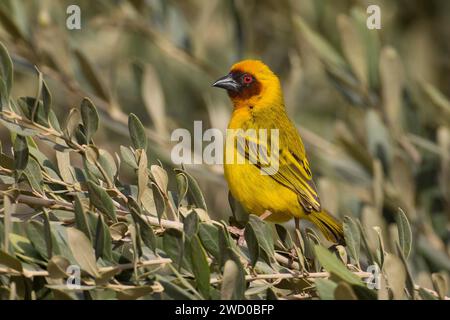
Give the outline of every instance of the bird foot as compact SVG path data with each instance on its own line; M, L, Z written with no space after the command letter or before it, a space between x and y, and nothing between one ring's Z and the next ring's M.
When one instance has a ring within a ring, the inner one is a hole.
M267 219L271 214L272 216L272 212L268 210L266 210L261 216L260 214L260 219L264 220Z
M233 226L228 226L228 231L234 235L238 236L238 245L243 245L245 241L244 234L244 230L246 229L241 229L237 227Z

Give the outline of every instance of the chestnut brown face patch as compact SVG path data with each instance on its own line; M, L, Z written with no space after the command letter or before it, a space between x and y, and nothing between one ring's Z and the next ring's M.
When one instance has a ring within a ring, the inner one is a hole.
M245 72L241 70L233 70L231 73L232 77L236 82L240 84L240 90L235 92L236 91L228 91L229 96L232 98L236 98L244 100L251 98L251 97L259 95L261 91L261 83L257 80L253 74Z

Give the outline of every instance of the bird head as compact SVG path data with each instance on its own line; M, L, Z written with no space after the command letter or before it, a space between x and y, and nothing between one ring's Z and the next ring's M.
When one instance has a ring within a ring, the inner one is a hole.
M258 109L262 109L265 107L284 106L280 82L277 76L271 71L269 67L259 60L244 60L233 65L230 71L226 76L222 77L213 83L213 86L226 89L236 109L244 107Z

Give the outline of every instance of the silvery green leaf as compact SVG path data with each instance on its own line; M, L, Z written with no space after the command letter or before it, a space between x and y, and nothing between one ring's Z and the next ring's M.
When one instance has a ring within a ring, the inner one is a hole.
M3 224L4 222L3 229L3 235L2 233L3 239L3 251L6 253L10 253L9 238L9 234L11 233L12 229L12 214L14 209L11 198L6 194L4 194L3 197L3 203L4 213ZM1 249L0 252L2 251ZM0 261L1 263L1 258Z
M398 242L395 243L396 247L396 251L398 256L403 264L406 274L406 284L405 288L407 293L409 294L410 298L414 298L414 291L415 289L414 280L412 277L412 275L409 267Z
M390 254L386 256L384 265L383 270L387 276L387 279L389 286L393 293L394 299L399 300L404 299L405 295L405 291L406 271L402 262L401 259L393 255Z
M267 263L270 263L275 253L274 250L274 245L271 231L269 227L265 222L255 215L251 215L250 218L249 223L252 227L254 234L258 240L258 243L262 251L266 254L268 259Z
M33 157L29 157L29 159L26 167L23 173L27 178L31 187L36 191L42 194L43 192L43 187L42 189L43 181L43 177L40 165L39 164Z
M74 257L81 269L85 271L91 275L96 277L99 275L94 250L91 243L84 234L84 233L74 228L67 228L67 242Z
M51 252L49 252L46 237L46 233L44 230L44 226L41 222L33 220L26 224L25 230L27 238L28 238L33 246L43 259L47 260L51 258Z
M356 221L360 232L362 243L364 246L365 252L367 256L368 260L368 262L372 265L376 264L375 263L375 257L374 257L369 245L368 240L366 233L363 228L359 220Z
M172 260L174 264L178 267L180 271L182 267L190 271L191 273L192 269L191 256L190 251L190 247L187 242L183 240L183 234L181 231L174 229L167 229L164 233L162 242L164 251Z
M356 264L359 264L359 260L361 241L361 235L358 226L352 218L346 215L344 218L343 224L344 236L345 240L350 256Z
M106 101L110 102L110 96L107 89L105 85L90 61L88 59L81 51L77 49L74 53L77 59L81 70L85 78L88 82L97 95Z
M195 278L197 288L204 298L208 299L210 295L210 272L208 263L205 251L202 246L198 236L194 235L189 241L191 250L191 256L193 271Z
M81 109L81 117L85 130L86 139L88 143L89 143L94 133L97 131L99 123L99 117L96 108L90 99L85 97L82 101L80 111Z
M45 115L47 120L51 122L54 120L50 121L50 117L52 102L52 96L48 87L45 81L43 79L42 84L41 94L42 100L44 113Z
M178 206L179 206L186 196L188 191L189 185L187 176L182 172L177 172L179 173L176 173L177 186L178 192Z
M327 63L335 67L344 68L348 66L345 61L339 53L320 35L310 28L308 24L298 14L294 21L295 25L299 28L304 35L306 39L311 45L320 57L322 59Z
M365 11L362 7L354 6L351 10L351 15L360 34L363 45L365 49L365 53L367 61L367 71L368 83L371 88L375 89L379 88L379 63L380 41L380 33L376 30L368 29L366 24L367 20L367 15Z
M365 124L366 128L367 144L370 152L372 156L378 158L382 163L384 171L388 173L392 162L393 154L392 143L390 135L380 116L378 112L374 110L369 110L366 114Z
M377 235L378 243L378 248L377 252L378 256L378 264L381 268L383 266L384 260L386 253L384 247L383 239L382 236L381 232L381 228L377 226L374 226L373 228Z
M332 253L322 246L316 244L315 249L316 255L319 261L326 271L338 277L342 280L348 282L349 284L364 285L360 278L347 269L345 265Z
M90 232L89 227L86 216L86 212L81 201L80 197L77 195L75 195L74 207L75 219L75 224L77 228L78 229L82 231L91 242L92 240L92 236Z
M13 68L12 61L9 55L8 51L2 42L0 42L0 81L3 81L5 85L5 91L6 97L9 97L9 94L11 91L13 80ZM1 108L3 106L0 106L0 110Z
M152 183L151 186L152 186L153 196L154 201L158 218L160 221L164 215L166 211L166 202L162 193L159 188L156 184Z
M402 131L404 124L402 109L403 105L402 98L404 82L403 68L401 58L395 49L389 46L382 49L380 56L380 74L382 89L383 110L388 124L392 131L397 134Z
M128 231L128 224L123 222L118 222L109 226L109 230L113 241L119 241L123 239L127 233Z
M229 259L225 262L224 267L223 276L221 288L221 299L226 300L236 300L244 298L245 288L245 276L241 264L233 259Z
M156 252L156 242L157 240L153 230L146 221L142 218L140 210L138 205L136 204L137 205L130 210L132 215L136 225L137 224L138 224L141 238L145 245L151 249Z
M116 210L110 196L108 194L105 190L91 181L87 181L87 185L88 183L89 197L92 205L96 207L100 211L108 216L111 220L115 221L117 220L116 215Z
M315 281L315 285L319 296L321 300L335 300L335 297L334 292L337 286L338 285L334 282L328 279L318 279Z
M64 131L68 138L71 139L74 134L80 122L81 118L80 112L76 108L72 108L69 113L68 117L67 117Z
M54 279L58 279L67 277L67 275L66 271L70 265L70 263L65 257L61 256L55 255L48 261L47 266L47 270L49 273L50 278Z
M334 291L334 293L336 300L358 300L358 298L353 289L351 285L345 282L339 282L337 286Z
M107 175L110 181L114 181L114 179L117 173L117 167L113 157L109 152L103 149L99 149L99 153L98 164L103 168Z
M52 230L48 212L48 209L44 209L43 215L43 219L44 223L43 224L43 231L46 244L47 254L47 255L50 259L53 255L53 252L58 251L53 248L56 244L57 247L57 244L53 242Z
M15 170L19 171L19 172L23 171L26 167L28 162L29 156L29 151L27 142L25 137L20 135L17 135L14 141L13 148L14 152L14 156Z
M19 135L24 136L33 136L37 135L38 132L35 130L27 128L26 127L19 124L16 124L9 121L3 120L5 119L0 118L0 123L4 125L4 126L8 128L8 130Z
M70 161L70 154L67 152L62 152L56 151L56 158L59 174L64 182L69 183L73 183L74 181L71 164Z
M190 292L170 281L164 277L160 275L157 275L157 279L161 284L163 286L165 295L172 299L179 300L192 300L196 299L196 297L190 293Z
M139 119L135 114L131 113L128 118L128 124L129 132L133 147L136 149L142 149L146 151L147 149L147 137L145 131L145 129L143 125Z
M53 129L54 129L58 132L61 132L61 129L58 118L57 118L55 113L51 108L49 111L49 123Z
M103 216L99 213L96 227L95 242L95 250L96 258L100 258L106 259L112 261L112 242L110 232L108 227L104 221Z
M197 234L199 226L199 220L197 212L193 209L186 217L183 222L184 231L187 238L190 239Z
M207 223L199 223L198 233L199 237L204 247L212 256L218 260L220 256L220 251L218 242L219 234L217 227L211 224Z
M251 224L249 224L251 223L247 224L244 231L244 235L249 253L251 266L252 265L254 267L259 258L260 250L260 246L258 242L258 239L254 230Z
M444 300L448 291L448 285L445 274L443 273L433 273L432 276L433 285L435 289L438 294L440 299Z
M133 153L129 148L124 146L120 146L120 151L121 157L124 163L125 163L129 166L134 169L137 169L138 167L136 160L136 159Z
M149 179L147 168L148 166L147 156L146 152L142 149L138 149L136 152L139 160L138 161L138 167L137 171L138 181L138 201L141 201L142 198L144 193L147 188L147 186Z
M290 234L289 233L284 226L283 226L279 224L275 224L275 227L279 238L283 244L287 249L289 249L293 248L294 244Z
M357 25L356 21L341 13L337 18L337 24L339 28L343 50L345 56L352 68L353 73L355 74L363 87L367 89L368 79L367 71L366 51L360 31Z
M168 182L168 178L166 170L165 170L160 166L156 165L152 165L150 168L153 177L156 183L162 192L165 194L167 193Z
M177 173L181 173L181 172L185 174L188 180L188 184L189 186L188 190L188 194L192 199L195 205L199 208L201 208L207 211L207 208L205 199L196 179L186 171L177 168L173 170Z
M419 289L419 293L420 297L424 300L437 300L437 297L432 294L427 290L421 287Z
M2 250L0 250L0 264L17 271L22 272L23 269L22 264L17 258L7 253Z
M410 225L405 213L404 212L400 207L396 216L396 222L398 230L399 242L399 244L405 258L407 260L409 256L411 251L412 245L412 233Z
M95 165L98 161L100 154L99 155L99 150L96 146L92 145L89 145L85 147L85 151L84 153L87 160L91 165Z

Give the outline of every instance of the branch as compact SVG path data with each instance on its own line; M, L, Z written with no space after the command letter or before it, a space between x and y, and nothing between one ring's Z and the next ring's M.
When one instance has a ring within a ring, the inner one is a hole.
M313 281L318 278L329 278L331 273L325 272L318 272L316 273L305 273L301 274L289 273L262 274L256 275L246 275L244 279L248 282L259 280L267 280L298 279L304 279L308 280ZM365 272L352 272L356 275L361 278L365 278L370 277L373 273ZM209 283L214 284L220 283L224 280L220 278L213 278Z
M9 268L0 268L0 274L5 274L22 275L28 278L37 277L37 276L46 277L50 276L49 272L44 270L34 271L24 269L22 272ZM137 268L145 267L153 265L158 265L163 264L172 263L172 260L168 258L158 258L160 259L148 260L136 263ZM112 271L116 269L121 271L134 268L134 263L127 263L125 264L121 264L114 266L103 267L98 269L101 274Z

